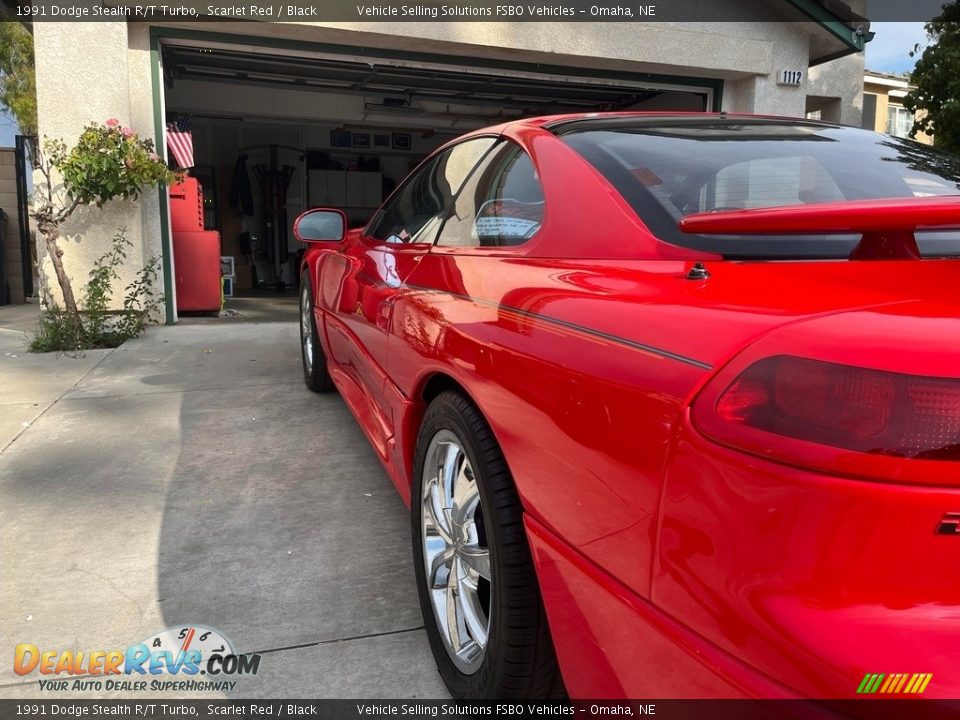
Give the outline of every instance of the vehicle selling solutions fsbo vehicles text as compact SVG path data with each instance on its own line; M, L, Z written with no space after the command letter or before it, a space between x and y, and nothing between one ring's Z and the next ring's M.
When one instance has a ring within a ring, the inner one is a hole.
M359 17L412 17L423 18L460 17L469 16L473 17L546 18L572 17L589 12L590 16L611 16L634 17L634 9L626 6L601 7L593 6L587 11L564 5L537 5L506 4L490 7L480 7L453 5L355 5ZM654 16L656 5L640 6L637 10L640 15Z

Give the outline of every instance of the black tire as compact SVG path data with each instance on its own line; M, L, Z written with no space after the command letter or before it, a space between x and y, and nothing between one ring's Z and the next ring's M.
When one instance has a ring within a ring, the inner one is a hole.
M335 389L327 368L326 358L319 340L313 306L313 295L309 272L304 271L301 277L299 316L301 357L305 384L312 391L325 393Z
M414 563L420 604L428 638L439 672L453 697L467 699L554 699L566 697L523 525L521 504L503 455L486 421L471 401L454 392L444 392L434 399L427 410L417 438L411 508ZM488 624L486 643L478 667L468 674L455 664L430 595L422 530L424 523L424 467L431 442L438 437L449 438L449 432L455 437L472 469L472 477L479 495L480 520L474 525L489 552L490 578L486 597Z

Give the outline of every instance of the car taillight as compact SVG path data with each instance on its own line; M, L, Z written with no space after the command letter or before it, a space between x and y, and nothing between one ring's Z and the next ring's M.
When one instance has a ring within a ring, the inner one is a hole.
M716 401L714 418L732 430L738 425L783 437L860 453L907 458L947 461L960 461L960 380L909 375L850 366L791 356L776 356L760 360L749 366L722 391Z

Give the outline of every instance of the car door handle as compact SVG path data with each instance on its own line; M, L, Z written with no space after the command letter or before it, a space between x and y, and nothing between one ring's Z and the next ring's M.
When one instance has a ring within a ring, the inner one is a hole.
M389 298L380 303L377 313L377 327L384 332L388 332L393 312L394 302L394 298Z

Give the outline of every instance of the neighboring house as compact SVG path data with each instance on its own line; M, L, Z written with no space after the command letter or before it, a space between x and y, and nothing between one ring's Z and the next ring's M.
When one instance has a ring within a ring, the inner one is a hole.
M0 147L0 222L3 226L0 230L0 305L26 302L23 281L23 259L20 238L17 185L15 163L16 150L12 147Z
M35 287L33 257L30 251L31 238L29 229L21 235L21 222L29 226L29 220L25 221L21 211L21 202L26 203L30 187L21 186L20 180L30 181L26 163L18 163L16 146L19 130L16 121L8 111L0 109L0 212L0 300L0 305L24 303L31 296Z
M859 126L862 100L863 48L872 35L862 14L866 0L848 0L854 10L835 0L717 0L759 19L754 22L586 22L514 23L378 22L270 23L250 22L158 23L46 22L34 24L40 134L71 141L88 122L113 117L162 143L165 123L184 115L191 117L197 176L205 187L206 226L221 233L223 254L237 257L237 288L253 274L242 267L252 260L262 281L296 282L295 245L289 227L298 212L319 203L345 206L353 223L363 222L383 196L424 155L463 131L515 117L562 112L619 109L704 110L802 116L816 108L824 118ZM162 255L168 322L176 321L173 263L166 196L151 192L137 203L113 203L82 228L82 242L70 244L64 259L69 273L80 284L118 226L124 225L136 245L130 267L153 255ZM282 215L265 218L271 210L252 175L254 215L242 215L228 201L239 155L249 155L249 166L293 167ZM258 247L246 258L240 234L274 235L278 224L283 228L268 258Z
M908 138L916 116L903 106L903 99L914 87L907 76L889 74L866 70L864 74L863 114L861 127L903 138ZM919 133L914 139L919 142L932 145L933 137L924 133Z

